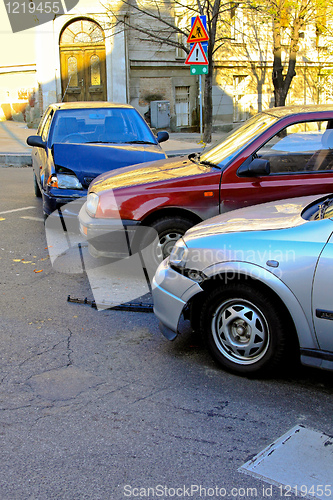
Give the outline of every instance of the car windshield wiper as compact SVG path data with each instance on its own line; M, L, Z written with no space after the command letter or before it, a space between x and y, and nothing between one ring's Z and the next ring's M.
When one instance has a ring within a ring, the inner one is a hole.
M124 141L125 144L148 144L155 145L155 143L153 142L141 140L134 140L130 141Z
M199 153L190 153L192 154L188 155L188 159L197 164L201 164L213 167L222 170L220 166L212 162L205 160L201 160L201 154Z
M88 141L87 144L95 144L102 143L106 143L106 141Z
M188 155L188 159L194 163L199 164L199 162L200 154L198 153L192 153Z
M331 198L327 198L318 206L319 210L318 218L321 219L322 219L325 217L326 211L333 203L333 199Z
M88 144L123 144L127 142L123 141L117 141L107 140L102 141L101 140L97 141L89 141L85 143Z
M213 167L217 168L221 170L222 170L220 166L212 162L205 160L200 160L200 164L202 164Z

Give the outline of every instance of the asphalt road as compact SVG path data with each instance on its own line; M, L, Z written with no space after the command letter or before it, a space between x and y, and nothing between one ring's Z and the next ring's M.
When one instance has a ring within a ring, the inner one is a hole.
M0 286L1 308L0 339L0 500L51 499L106 499L115 500L127 498L294 498L293 494L275 484L242 473L237 469L275 440L299 424L320 433L333 434L333 373L300 368L278 378L261 380L242 378L223 371L213 362L199 339L190 335L186 325L180 339L171 344L161 336L154 314L94 309L88 306L67 302L67 295L92 298L93 292L88 275L78 264L78 256L68 255L69 261L55 259L52 267L49 251L52 245L46 240L40 200L34 197L31 168L0 168ZM120 289L131 288L131 284L114 277L110 277L110 288ZM108 287L108 276L104 273L104 288ZM332 477L327 477L327 485L333 483Z

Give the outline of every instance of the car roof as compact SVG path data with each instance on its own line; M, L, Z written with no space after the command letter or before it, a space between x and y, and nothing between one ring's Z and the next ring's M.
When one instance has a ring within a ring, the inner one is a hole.
M92 109L97 108L95 109L102 108L126 108L133 109L132 105L120 103L115 103L104 101L98 101L94 102L88 101L80 101L78 102L72 102L52 103L49 107L56 110L69 109Z
M275 107L263 110L264 113L273 115L278 118L286 117L286 116L304 113L332 112L333 112L333 104L324 104L320 105L303 105L287 106Z

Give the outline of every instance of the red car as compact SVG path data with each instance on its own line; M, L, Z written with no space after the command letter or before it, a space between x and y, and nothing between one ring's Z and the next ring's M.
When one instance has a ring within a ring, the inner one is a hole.
M90 184L88 197L79 214L81 232L88 239L90 252L96 256L113 256L128 255L147 244L147 235L142 233L144 226L157 231L159 238L157 253L161 260L169 254L173 245L184 232L198 222L221 213L246 206L285 198L333 192L333 105L272 108L254 116L228 135L222 142L201 154L192 153L188 156L150 162L123 168L100 175Z

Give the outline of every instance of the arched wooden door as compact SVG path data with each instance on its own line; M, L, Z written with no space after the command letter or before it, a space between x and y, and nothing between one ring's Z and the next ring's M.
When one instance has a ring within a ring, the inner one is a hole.
M61 69L62 91L63 101L101 101L106 100L107 96L106 91L106 74L104 33L100 26L93 21L85 19L79 19L66 26L61 35L60 40L60 55Z

